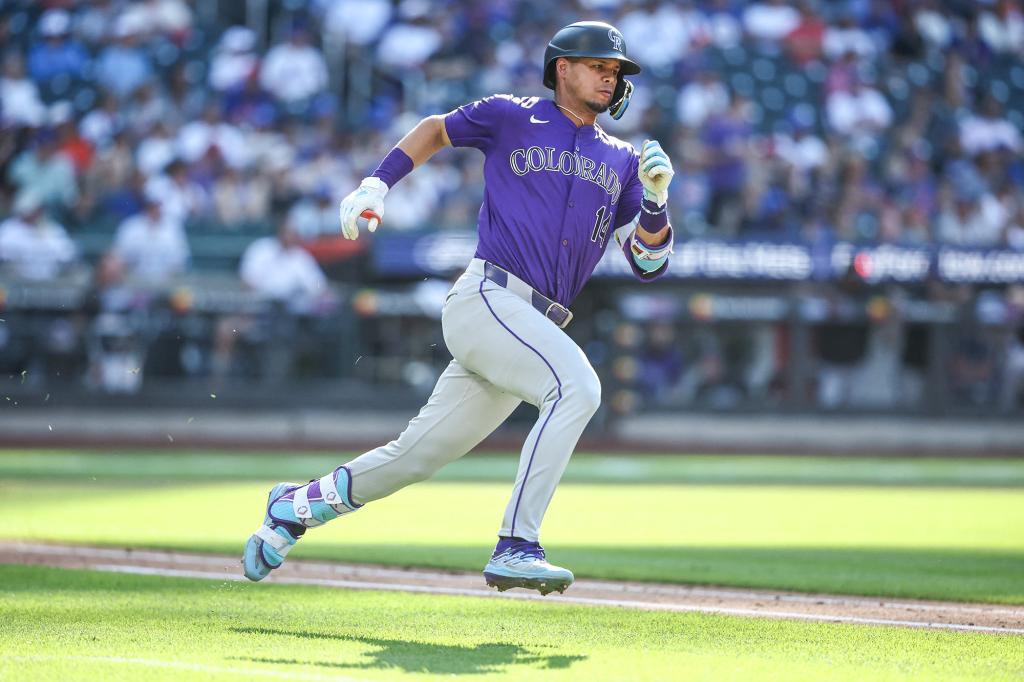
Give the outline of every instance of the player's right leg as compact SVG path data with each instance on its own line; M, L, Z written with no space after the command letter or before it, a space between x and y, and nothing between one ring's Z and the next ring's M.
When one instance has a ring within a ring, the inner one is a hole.
M279 483L270 492L262 526L248 539L243 556L245 576L254 581L260 580L282 564L287 554L306 530L358 509L367 502L384 497L411 483L427 478L444 465L464 455L506 419L520 402L520 398L500 390L453 360L441 375L429 400L397 439L360 456L321 478L305 484Z

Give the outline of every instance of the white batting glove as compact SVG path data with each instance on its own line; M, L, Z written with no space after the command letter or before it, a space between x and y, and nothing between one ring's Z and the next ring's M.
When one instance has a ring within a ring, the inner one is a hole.
M638 170L639 178L644 188L644 198L660 206L666 205L668 197L668 187L674 175L674 171L671 162L658 141L651 140L645 140L641 152Z
M359 187L343 199L340 204L339 211L342 233L347 239L354 240L358 238L359 234L358 219L363 218L368 221L368 230L373 233L382 221L384 198L389 189L386 183L376 177L368 177L363 179Z

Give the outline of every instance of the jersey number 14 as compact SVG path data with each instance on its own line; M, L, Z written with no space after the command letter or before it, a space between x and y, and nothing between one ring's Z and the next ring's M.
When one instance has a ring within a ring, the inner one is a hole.
M597 242L602 248L609 230L611 219L611 212L607 210L607 206L601 206L597 211L594 227L592 232L591 241Z

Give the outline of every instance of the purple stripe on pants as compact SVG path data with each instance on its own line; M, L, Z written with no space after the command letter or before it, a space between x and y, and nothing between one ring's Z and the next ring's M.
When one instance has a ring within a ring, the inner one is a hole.
M515 526L516 518L525 487L542 434L562 397L562 385L560 379L550 363L541 353L511 330L496 314L483 291L483 286L486 279L482 279L479 288L479 292L488 309L497 322L517 340L537 355L545 364L555 378L558 389L558 397L554 402L550 411L539 431L533 447L514 508L512 522L510 530L511 535L515 537Z

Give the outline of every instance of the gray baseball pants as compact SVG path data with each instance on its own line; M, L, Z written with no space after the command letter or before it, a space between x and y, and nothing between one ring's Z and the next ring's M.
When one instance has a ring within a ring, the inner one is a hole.
M516 481L498 534L538 541L541 523L557 485L582 432L600 404L600 380L582 350L566 334L518 294L484 278L484 261L476 258L451 289L442 314L442 328L445 341L454 358L441 375L429 400L396 440L361 455L346 465L352 476L352 496L359 505L386 496L408 485L431 477L440 467L463 456L495 430L523 400L539 408L539 416L522 449Z

